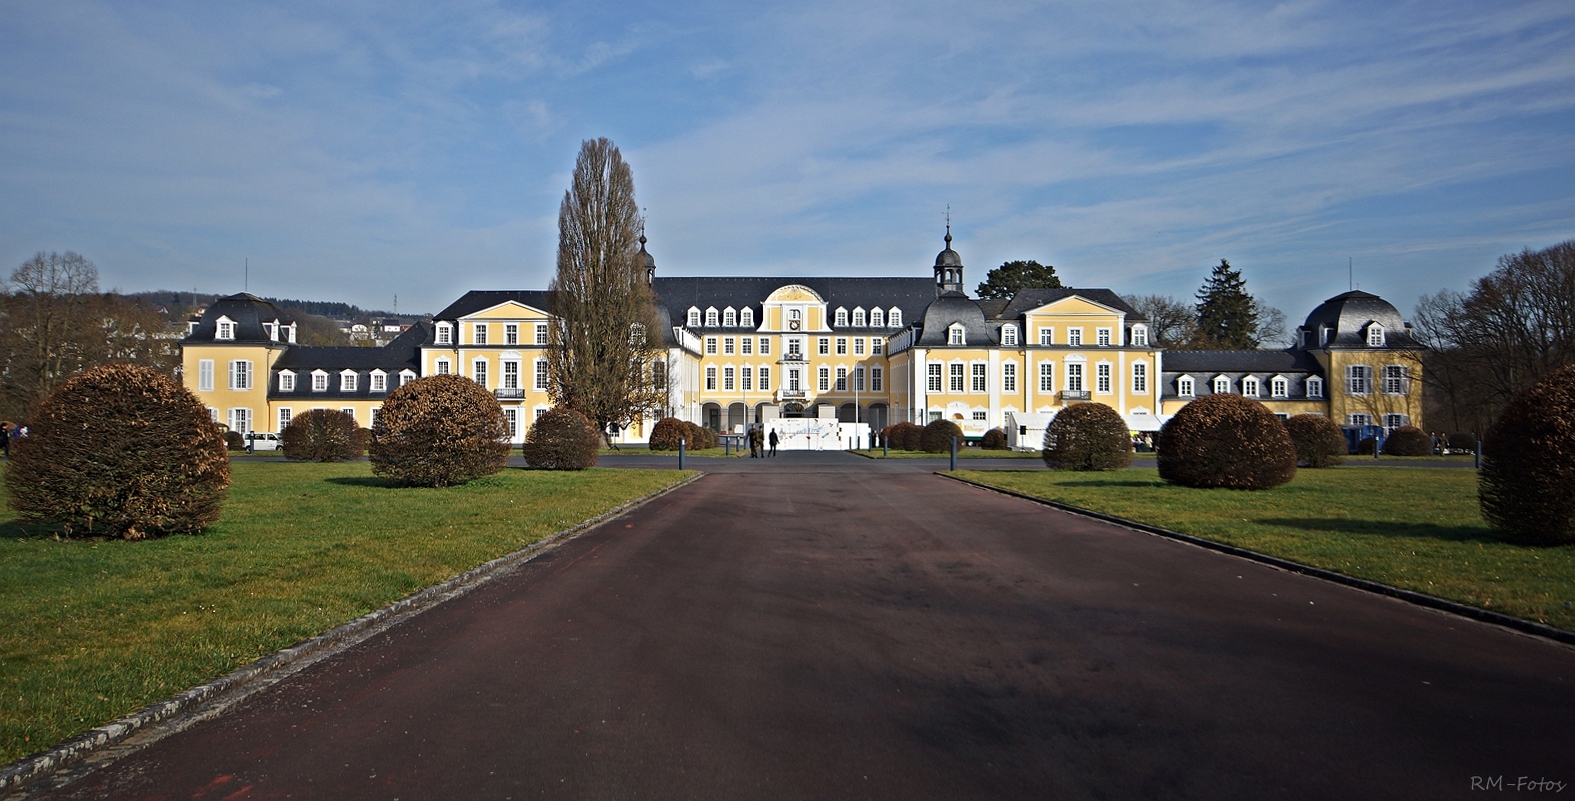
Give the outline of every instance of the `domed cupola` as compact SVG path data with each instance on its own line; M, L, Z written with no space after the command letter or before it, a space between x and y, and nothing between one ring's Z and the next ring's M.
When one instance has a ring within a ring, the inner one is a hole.
M1409 326L1395 307L1379 296L1358 290L1353 290L1328 299L1310 313L1298 332L1298 346L1309 349L1331 347L1361 348L1366 347L1412 347L1416 344L1410 334Z
M647 239L642 230L642 232L638 239L640 246L639 254L641 258L641 263L644 269L646 279L648 286L654 284L654 277L656 269L656 264L654 258L646 249Z
M950 231L950 225L948 220L944 239L945 247L936 257L934 268L936 295L940 296L949 292L963 292L963 273L964 267L958 253L951 248L952 238Z
M295 342L296 323L292 316L283 312L272 303L248 293L240 293L218 299L205 310L200 320L191 326L186 341L246 344L269 343L291 344Z

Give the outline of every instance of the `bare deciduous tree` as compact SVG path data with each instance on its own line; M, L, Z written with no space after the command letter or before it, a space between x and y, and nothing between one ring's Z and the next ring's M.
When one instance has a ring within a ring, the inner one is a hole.
M98 303L98 275L96 267L83 256L67 250L65 254L40 252L17 268L8 279L3 329L0 333L8 365L0 387L6 414L26 418L38 401L49 394L62 379L97 362L93 341L101 331L101 319L95 319Z
M1151 341L1157 346L1171 348L1185 348L1197 338L1196 313L1192 305L1169 296L1155 295L1124 296L1124 300L1149 322Z
M570 185L560 206L557 274L550 287L556 323L548 329L550 393L555 404L581 412L607 434L610 424L626 425L662 405L666 398L665 380L655 380L653 366L662 356L652 295L645 281L637 244L641 226L631 172L616 146L606 138L583 141Z

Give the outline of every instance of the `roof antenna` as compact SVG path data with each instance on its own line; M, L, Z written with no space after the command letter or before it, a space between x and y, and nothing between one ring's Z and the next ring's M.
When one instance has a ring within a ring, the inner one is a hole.
M249 257L245 259L243 270L243 291L249 293Z
M1354 290L1354 257L1348 257L1348 290Z

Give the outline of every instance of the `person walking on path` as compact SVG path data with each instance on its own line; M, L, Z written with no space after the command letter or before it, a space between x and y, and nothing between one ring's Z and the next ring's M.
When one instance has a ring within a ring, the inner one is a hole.
M779 439L775 429L769 433L769 443L770 449L769 453L770 457L776 457Z
M763 455L763 435L760 427L757 426L750 429L748 437L751 450L751 458L761 458Z

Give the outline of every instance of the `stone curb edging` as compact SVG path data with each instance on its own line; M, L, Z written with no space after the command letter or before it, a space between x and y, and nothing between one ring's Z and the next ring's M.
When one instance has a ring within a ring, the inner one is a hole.
M1350 576L1336 572L1177 532L990 485L937 471L935 475L975 487L1019 498L1067 512L1257 562L1288 571L1302 574L1414 604L1514 630L1521 633L1547 638L1566 645L1575 645L1575 633L1543 624L1417 592Z
M346 649L396 624L449 600L457 598L531 560L546 551L601 524L702 478L705 474L697 471L693 476L619 506L527 546L469 570L441 583L417 592L297 644L268 655L234 671L147 706L64 741L47 750L0 767L0 793L8 793L38 781L110 747L147 728L209 704L222 704L218 712L317 660Z

